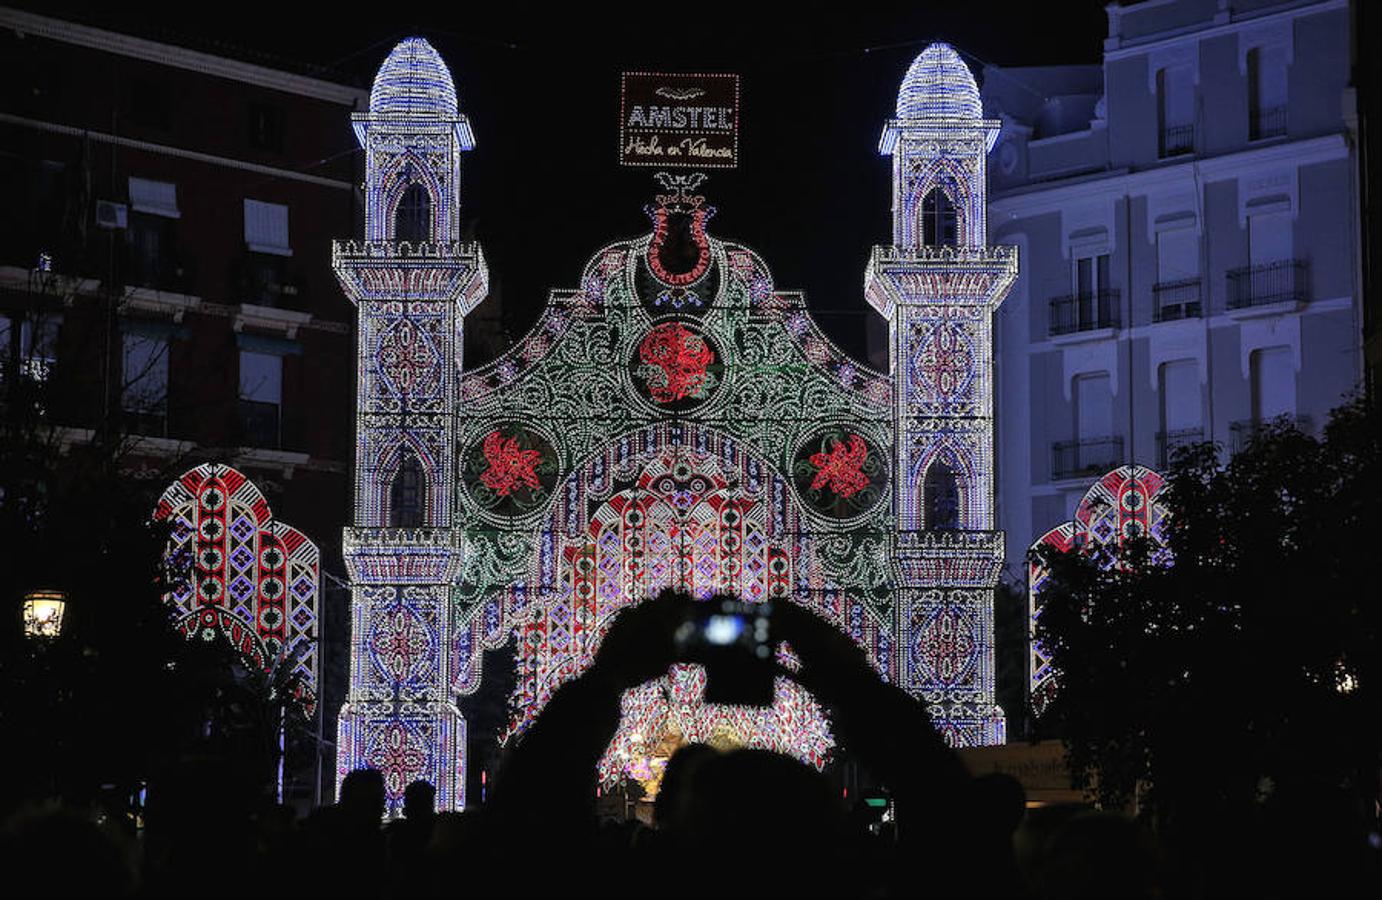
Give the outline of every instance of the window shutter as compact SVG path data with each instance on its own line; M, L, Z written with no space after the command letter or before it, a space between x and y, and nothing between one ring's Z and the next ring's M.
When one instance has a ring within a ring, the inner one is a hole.
M292 251L289 242L288 209L286 205L263 202L246 198L244 202L244 234L246 244L251 251L282 256L292 256Z
M1197 361L1192 360L1180 360L1163 364L1161 368L1161 382L1160 387L1162 411L1162 430L1172 432L1198 428L1201 424L1201 407L1200 384Z
M1251 357L1252 418L1259 421L1271 419L1281 415L1294 415L1296 410L1295 377L1291 348L1284 346L1254 350Z
M1198 257L1198 236L1194 228L1182 228L1172 230L1162 231L1157 234L1158 268L1157 279L1161 284L1196 278L1199 274Z
M134 177L129 177L129 192L130 206L134 211L175 219L180 218L175 184Z

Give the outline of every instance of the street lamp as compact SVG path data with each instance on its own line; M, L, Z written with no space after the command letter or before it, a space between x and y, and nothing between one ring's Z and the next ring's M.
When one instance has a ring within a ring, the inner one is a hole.
M54 638L61 632L65 610L67 595L61 591L49 589L31 591L25 595L23 603L24 630L28 637Z

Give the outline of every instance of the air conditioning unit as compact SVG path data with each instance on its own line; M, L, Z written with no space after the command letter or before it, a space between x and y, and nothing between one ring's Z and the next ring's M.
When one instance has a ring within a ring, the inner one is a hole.
M96 221L98 226L109 229L127 229L127 208L125 204L99 199L96 203Z

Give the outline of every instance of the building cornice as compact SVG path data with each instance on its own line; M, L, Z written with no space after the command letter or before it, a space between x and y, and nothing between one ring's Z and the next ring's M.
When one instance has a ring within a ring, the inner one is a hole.
M1303 16L1335 11L1347 11L1349 0L1323 0L1323 2L1256 14L1244 14L1233 17L1230 21L1191 25L1145 38L1134 38L1127 41L1114 37L1106 38L1104 58L1105 63L1144 54L1148 51L1188 41L1199 41L1239 32L1245 25L1288 20ZM1162 4L1145 3L1121 10L1120 14L1132 11L1140 12Z
M341 190L353 190L353 185L349 182L182 148L119 136L97 131L0 112L0 124L9 124L47 132L72 136L162 155L186 159Z
M1272 144L1209 158L1188 158L1183 162L1139 170L1120 169L1091 174L1087 177L1065 179L1019 190L989 199L989 224L991 232L1005 222L1017 218L1056 212L1068 207L1073 192L1078 192L1081 202L1108 201L1122 196L1195 181L1219 181L1237 177L1246 169L1285 164L1303 166L1347 158L1352 150L1345 134L1337 133L1309 139Z
M176 46L5 7L0 7L0 25L23 35L32 35L70 44L284 92L340 104L353 109L364 109L368 103L368 90L300 75Z

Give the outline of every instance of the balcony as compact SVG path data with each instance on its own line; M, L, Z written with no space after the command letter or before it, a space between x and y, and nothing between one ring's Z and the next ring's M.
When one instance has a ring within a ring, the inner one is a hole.
M1283 105L1265 109L1252 109L1249 113L1249 139L1254 141L1281 136L1287 134L1288 118L1288 108Z
M1205 435L1203 425L1194 427L1157 432L1156 436L1157 452L1157 463L1159 468L1164 469L1176 458L1177 452L1184 448L1204 441Z
M886 319L891 319L897 306L933 302L972 304L991 304L1001 300L1017 275L1017 247L997 245L988 247L944 246L940 247L922 246L911 248L880 246L874 248L865 272L865 295L870 305Z
M1201 317L1202 313L1201 296L1201 280L1197 277L1175 281L1155 283L1152 288L1154 300L1154 321L1162 322Z
M1305 261L1292 259L1255 265L1232 270L1227 273L1228 285L1228 309L1239 310L1285 303L1305 303L1308 299L1308 268Z
M1109 289L1086 294L1078 294L1054 298L1050 302L1050 334L1055 336L1102 329L1119 327L1119 291Z
M1189 125L1163 127L1160 133L1159 158L1167 158L1192 153L1194 148L1194 125Z
M488 292L488 271L482 251L477 243L445 242L360 241L350 240L333 242L333 267L347 296L354 302L406 299L416 302L455 302L466 313L470 312Z
M1274 427L1291 427L1306 434L1313 433L1313 419L1306 415L1283 415L1274 418L1266 419L1256 418L1230 422L1230 452L1236 455L1249 446L1256 436Z
M1123 459L1123 438L1119 435L1096 438L1054 442L1052 446L1052 478L1057 481L1091 476L1099 476L1121 464Z

